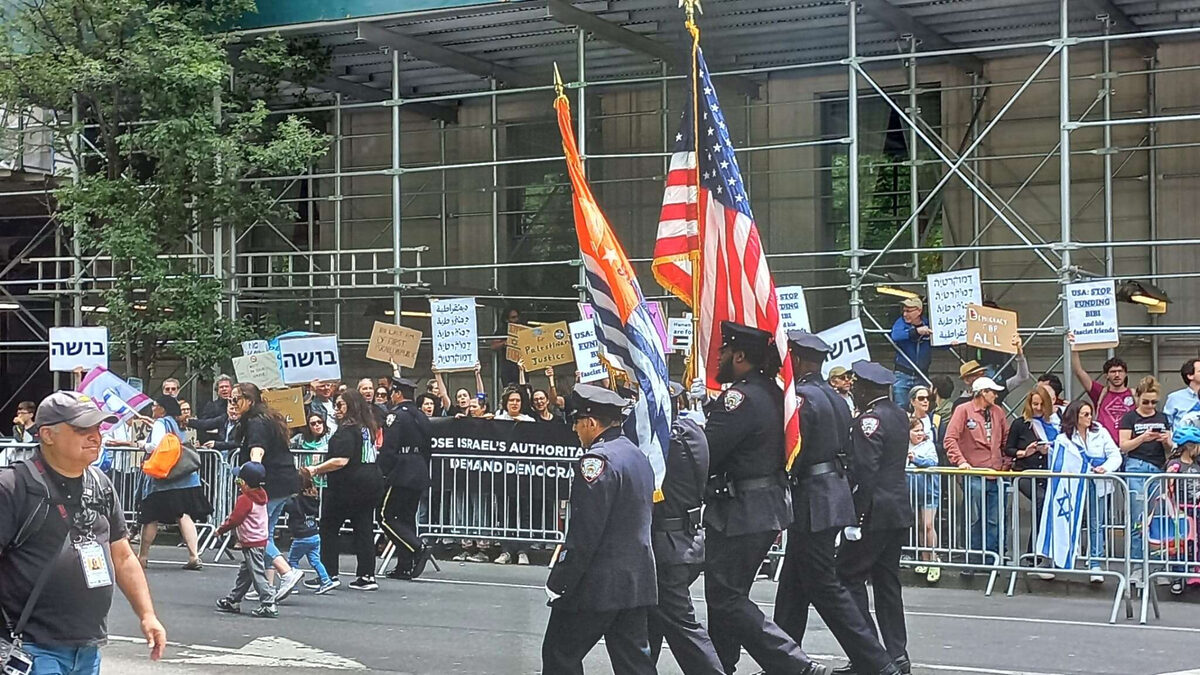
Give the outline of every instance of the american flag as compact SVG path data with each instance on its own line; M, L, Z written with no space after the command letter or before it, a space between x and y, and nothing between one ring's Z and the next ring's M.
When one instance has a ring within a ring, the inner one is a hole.
M625 425L627 433L649 459L655 478L655 501L660 500L670 434L670 404L666 358L641 289L627 257L595 199L584 174L573 131L568 100L561 94L554 103L573 189L574 220L585 270L587 292L594 311L597 336L609 362L625 371L631 384L636 383L639 395Z
M717 370L721 322L725 319L773 333L783 366L779 374L784 393L787 464L789 468L800 448L800 419L785 332L780 317L775 290L724 117L701 50L697 49L695 82L700 94L689 98L670 162L652 267L656 278L664 287L687 303L699 315L698 347L707 368L709 388L718 388L713 377ZM693 297L691 253L701 246L700 257L701 278L699 303ZM697 125L691 101L698 102L700 116Z

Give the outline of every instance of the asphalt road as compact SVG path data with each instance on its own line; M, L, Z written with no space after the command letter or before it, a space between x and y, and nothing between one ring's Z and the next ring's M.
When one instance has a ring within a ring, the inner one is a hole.
M249 667L312 674L348 672L444 674L510 674L539 672L541 636L549 613L542 589L546 568L446 562L416 583L382 579L378 592L337 591L329 596L298 595L286 600L276 621L215 613L214 602L232 586L236 568L209 564L202 573L179 570L183 557L176 548L156 547L152 560L177 562L151 563L149 576L158 611L167 627L171 644L164 662L149 662L134 617L122 599L116 600L110 621L111 644L103 651L105 675L245 673ZM1165 600L1162 618L1141 626L1122 617L1116 625L1107 624L1112 588L1073 587L1069 594L1025 594L1018 583L1018 595L985 597L980 589L906 588L910 650L917 674L984 673L1006 675L1199 673L1196 646L1200 637L1200 603ZM804 647L813 656L838 666L843 662L840 649L814 612ZM753 596L770 614L776 585L760 580ZM589 672L611 672L603 648L596 648L585 663ZM665 651L658 672L680 673ZM703 582L692 589L703 614ZM738 673L758 672L747 655Z

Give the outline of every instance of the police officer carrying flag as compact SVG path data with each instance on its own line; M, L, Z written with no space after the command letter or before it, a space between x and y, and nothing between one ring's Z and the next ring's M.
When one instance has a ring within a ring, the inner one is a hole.
M843 460L848 448L851 414L843 400L821 376L821 366L831 348L823 339L806 331L790 331L788 338L801 416L802 450L791 470L794 521L788 529L787 547L776 598L774 619L798 644L802 644L806 630L809 606L813 605L860 673L892 675L898 672L853 599L837 577L835 553L837 535L845 527L856 523L855 507Z
M647 613L658 602L651 534L654 476L648 459L621 431L622 411L630 402L610 390L579 383L571 394L575 430L586 451L576 466L570 494L571 518L565 541L554 561L546 586L551 612L542 647L543 675L581 674L583 658L603 636L615 673L655 674L647 636Z
M734 673L743 647L767 673L797 675L829 673L825 666L812 662L785 632L767 618L749 596L756 574L780 531L791 523L793 518L788 481L785 472L785 446L782 391L774 378L780 366L772 335L765 331L726 321L721 324L722 339L716 381L731 385L709 404L706 434L710 451L710 480L704 516L707 542L704 570L710 634L726 673Z
M838 574L855 600L863 617L872 626L865 582L870 579L874 594L876 618L887 653L902 674L911 672L911 664L906 650L907 638L899 572L899 558L914 518L909 499L905 471L908 449L908 415L891 400L890 391L895 375L881 365L859 360L852 369L856 377L853 393L860 413L851 425L850 440L855 480L854 501L862 538L844 541L838 556ZM833 672L838 673L880 672L853 662Z
M395 375L391 382L391 391L402 399L386 414L382 445L378 457L378 464L386 479L386 489L380 509L380 526L395 548L397 565L387 576L394 579L414 579L420 576L429 560L429 551L417 534L416 515L421 499L430 485L429 465L431 457L431 432L429 419L411 400L417 383Z

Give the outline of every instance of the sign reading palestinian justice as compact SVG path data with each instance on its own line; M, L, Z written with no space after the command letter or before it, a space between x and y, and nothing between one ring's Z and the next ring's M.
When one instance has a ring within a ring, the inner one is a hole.
M517 338L523 361L523 366L526 372L534 372L549 367L574 362L575 356L570 337L570 330L566 322L561 321L525 329L519 332Z
M264 404L270 409L280 413L284 418L289 428L305 427L305 413L303 401L303 389L298 386L286 389L276 390L265 390L261 392Z
M99 327L50 327L49 332L49 345L50 349L49 366L51 371L69 372L79 368L87 370L98 366L108 368L108 327Z
M332 381L341 379L340 358L336 335L314 335L308 336L281 338L279 341L283 380L285 384L295 384L308 383L314 380Z
M433 368L445 372L471 370L479 363L478 350L478 335L475 297L430 300L433 352Z
M582 384L606 379L608 374L600 355L600 347L595 331L594 321L589 320L579 320L569 324L578 380Z
M1064 288L1068 311L1068 327L1073 337L1072 344L1072 351L1081 351L1114 347L1119 343L1119 330L1116 301L1115 286L1113 279L1098 281L1070 284Z
M968 269L928 275L928 320L932 331L931 346L947 346L965 343L967 335L966 316L966 305L971 304L982 305L982 299L979 268Z
M269 389L280 388L285 386L279 367L279 361L275 354L270 352L265 352L232 358L235 374L239 382L248 382L256 385L261 389Z
M832 350L828 355L822 366L822 377L828 379L829 373L834 367L841 366L848 369L857 361L871 359L861 319L853 319L818 333L819 337L831 346Z
M776 288L777 302L784 331L802 330L811 332L805 295L803 286L789 286Z
M668 319L668 331L670 339L670 345L671 351L687 353L691 348L693 329L693 322L691 316L686 316L682 318L674 317Z
M970 303L967 307L967 344L984 349L1012 354L1017 354L1017 349L1013 342L1018 333L1018 318L1015 312Z
M379 361L393 363L405 368L411 368L415 366L422 333L418 330L398 325L376 321L373 326L366 353L366 358Z

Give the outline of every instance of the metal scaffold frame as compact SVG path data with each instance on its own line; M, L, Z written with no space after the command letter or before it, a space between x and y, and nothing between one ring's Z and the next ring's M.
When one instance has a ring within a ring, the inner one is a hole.
M749 158L783 152L847 154L847 245L823 250L769 251L767 256L775 265L800 264L793 272L819 272L827 282L805 287L813 291L846 290L851 316L864 318L874 333L886 335L887 318L875 316L863 298L886 268L908 271L888 285L921 287L921 255L940 253L947 271L996 252L1023 251L1046 267L1046 276L1023 274L984 282L999 286L1041 285L1056 288L1044 318L1021 328L1030 346L1043 336L1061 337L1060 367L1069 393L1071 380L1063 286L1085 277L1123 279L1114 266L1115 251L1144 248L1149 258L1145 280L1199 278L1200 272L1160 273L1158 252L1162 247L1200 245L1200 237L1158 241L1158 152L1200 146L1200 141L1159 145L1158 125L1200 120L1200 113L1161 114L1155 97L1159 73L1200 70L1200 65L1160 69L1152 54L1138 71L1113 72L1111 47L1158 39L1200 39L1200 26L1117 33L1109 16L1100 13L1101 34L1073 37L1067 0L1059 0L1059 30L1056 38L962 48L927 42L920 34L903 33L896 54L859 55L859 0L848 0L845 13L847 56L838 60L731 69L712 73L731 109L746 80L787 75L845 75L845 92L797 101L745 102L746 133L738 152ZM562 162L553 142L541 156L507 156L504 128L545 120L503 122L503 104L544 96L548 120L553 85L533 86L513 73L493 68L486 90L423 96L403 94L400 48L385 46L391 61L390 87L372 100L348 104L343 97L361 97L361 90L343 89L333 94L331 104L274 111L326 115L334 144L324 163L303 174L260 179L276 188L277 202L306 205L307 241L298 245L276 223L222 224L207 237L190 242L187 255L172 257L222 281L224 315L237 318L247 307L268 308L279 303L306 303L310 328L331 314L333 331L344 333L343 304L356 300L390 300L386 314L398 320L405 312L404 299L417 292L427 295L459 274L487 269L492 291L505 300L532 299L570 304L581 300L580 289L502 289L505 270L538 266L580 267L575 257L522 263L507 260L502 242L506 219L520 213L502 202L503 191L519 187L506 181L513 167ZM589 80L589 43L606 37L575 25L577 71L574 83L578 144L595 185L645 180L654 176L607 180L599 166L649 159L664 172L674 118L668 107L668 88L682 85L683 75L669 73L664 60L660 75ZM87 297L111 277L111 260L87 256L52 221L47 224L56 241L56 256L21 259L36 269L36 280L4 278L13 265L0 272L0 295L18 305L17 315L38 337L32 340L0 342L0 352L43 351L46 326L30 310L30 301L53 299L55 322L80 321L92 310ZM897 163L909 175L909 211L886 246L864 247L860 184L862 136L859 107L867 97L885 102L907 138L907 156ZM982 154L990 136L1032 88L1058 84L1057 144L1046 152ZM823 105L840 100L847 106L847 135L750 144L751 115L788 106ZM1115 239L1113 194L1123 166L1142 151L1150 168L1146 174L1148 239ZM1103 241L1078 241L1072 226L1072 157L1102 155L1103 179L1083 208L1102 199ZM660 150L603 151L589 154L589 128L604 121L655 114L663 136ZM932 247L924 244L918 230L921 217L941 208L943 196L952 186L970 200L970 239L965 243ZM1054 157L1058 157L1058 237L1051 241L1014 207ZM968 92L974 112L961 145L920 114L918 94ZM485 217L490 224L490 261L456 260L451 253L451 219ZM422 111L486 100L486 120L458 124L439 119L435 126L402 124L403 111ZM627 113L593 112L590 107L605 93L651 89L660 92L661 111ZM985 58L1012 54L1042 56L1025 78L989 83ZM1114 79L1145 76L1147 93L1144 110L1125 116L1112 107ZM978 64L967 84L921 85L919 62ZM1155 316L1144 326L1122 327L1125 334L1149 337L1151 371L1158 374L1161 337L1199 332L1197 326L1160 326ZM486 159L451 161L447 140L477 129L489 138ZM1016 185L999 186L985 178L988 166L1016 160L1037 162ZM436 219L440 252L427 245L407 245L403 223ZM402 141L435 133L436 159L409 160ZM390 151L387 165L358 165L354 147L386 141ZM1070 74L1072 52L1100 53L1102 74ZM452 213L450 198L470 191L488 193L486 209ZM1112 128L1131 124L1146 128L1142 143L1116 148ZM1084 110L1072 110L1071 83L1100 85L1095 99ZM352 119L371 112L387 111L388 129L361 133ZM486 169L491 186L454 187L448 176ZM387 217L353 217L354 204L388 199ZM280 250L249 250L249 237L261 229L273 230ZM1074 133L1096 127L1103 133L1099 148L1071 148ZM978 114L988 92L1003 87L1012 91L987 119ZM748 190L774 172L744 161ZM1079 266L1082 255L1101 253L1102 274L1088 273ZM630 257L646 273L643 288L656 288L648 277L648 250L636 249ZM5 199L47 195L45 189L0 192L0 216ZM985 243L997 221L1017 243ZM900 90L878 74L882 69L904 69ZM937 166L942 174L933 184L921 184L921 166ZM410 210L413 201L432 197L439 203L434 212ZM333 245L316 243L315 229L328 225ZM370 244L346 245L366 230L378 233ZM790 172L831 172L823 161ZM328 202L332 212L315 217L315 206ZM391 234L389 245L374 245L385 231ZM12 287L29 289L24 297L9 293ZM1057 76L1045 75L1057 61Z

